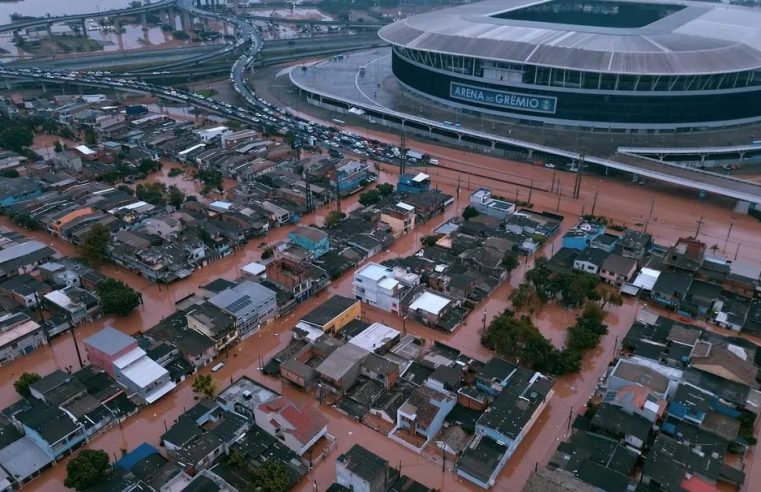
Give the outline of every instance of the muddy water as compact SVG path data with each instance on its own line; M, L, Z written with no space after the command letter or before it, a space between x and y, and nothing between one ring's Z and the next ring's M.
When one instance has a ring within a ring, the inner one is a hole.
M599 347L585 357L582 374L560 378L555 387L556 395L507 466L495 490L518 491L537 463L544 464L557 445L566 436L569 415L581 408L594 390L597 380L612 357L615 343L621 339L635 317L637 306L630 301L620 307L613 307L606 321L610 331ZM663 194L613 181L601 181L598 187L598 213L618 212L622 219L635 220L639 215L648 213L651 197L655 199L658 221L647 229L665 243L677 238L699 212L704 218L701 235L720 235L731 212L723 204L701 203L684 196ZM328 431L338 438L338 445L329 458L314 469L299 489L312 490L314 480L322 491L334 480L334 458L355 443L362 444L397 465L401 462L402 472L430 486L449 491L477 490L472 486L463 483L449 470L442 473L441 463L409 451L368 428L328 408L322 408L330 422ZM124 280L143 292L145 306L123 319L105 319L76 329L80 340L108 322L130 334L148 328L173 311L175 301L196 290L198 286L219 277L234 279L241 265L259 258L258 240L243 249L196 272L190 278L165 287L159 287L131 273L112 267L104 267L104 273ZM351 273L347 273L320 296L303 304L293 313L272 323L255 336L239 345L226 359L226 367L213 375L220 385L244 373L301 402L316 405L313 399L282 386L278 380L262 376L256 369L258 357L268 358L287 342L289 330L302 315L333 293L351 294ZM123 426L111 429L88 445L119 455L122 449L130 449L145 441L158 445L158 436L194 401L190 384L184 383L172 394L127 421ZM440 340L476 357L487 359L492 355L479 343L484 308L489 319L506 308L511 288L521 280L530 260L515 271L510 280L495 291L486 303L471 314L453 335L443 335L410 321L403 323L391 314L368 308L363 314L369 321L379 321L433 341ZM72 337L65 335L56 339L52 345L0 369L4 384L0 393L0 404L5 405L17 400L10 383L22 372L29 369L44 373L58 367L77 366ZM472 177L468 186L466 174L461 174L461 193L457 205L449 208L444 217L438 217L398 241L373 261L410 254L419 247L420 239L447 218L456 215L467 203L467 191L486 184L508 198L516 191L514 186ZM565 328L572 323L573 314L550 305L537 318L537 327L556 344L562 343ZM552 171L479 156L478 166L487 170L498 165L501 172L519 174L547 185L552 181ZM751 255L761 247L758 223L742 217L736 220L730 240L744 243L740 254ZM31 483L30 490L60 491L65 468L64 462ZM563 232L573 225L586 199L591 205L591 186L585 186L581 200L561 199L561 210L566 216ZM458 174L441 168L429 168L433 183L442 190L454 194ZM450 158L465 161L474 157L458 151L449 151L441 157L442 150L415 143L413 147L431 152L443 161ZM555 210L557 195L534 191L532 199L539 209ZM49 238L43 233L31 233L36 237L52 243L64 255L76 253L70 245ZM265 240L270 243L284 239L290 227L273 230ZM302 223L320 222L328 210L324 208L312 216L303 218ZM563 189L572 187L572 176L557 173ZM357 201L355 196L343 201L342 206L345 210ZM391 175L381 174L381 181L391 181ZM524 200L528 191L521 187L518 191ZM761 465L751 469L754 474L761 473ZM548 255L553 246L546 245Z

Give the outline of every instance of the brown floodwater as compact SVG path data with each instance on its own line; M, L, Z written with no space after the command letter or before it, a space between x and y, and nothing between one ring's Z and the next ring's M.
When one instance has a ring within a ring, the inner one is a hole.
M717 199L699 202L686 193L662 192L656 187L636 187L617 181L587 176L579 200L561 198L559 209L566 217L561 233L571 227L584 207L589 211L596 190L598 194L596 212L632 225L648 215L653 200L653 216L648 228L662 244L694 231L695 221L703 215L701 238L706 241L721 239L721 248L732 212L727 203ZM609 307L609 331L598 348L585 356L582 373L557 379L554 398L508 464L494 489L501 491L518 491L536 465L542 466L567 433L569 417L586 403L613 355L615 343L623 337L639 309L636 303L628 299L621 307ZM419 248L421 238L466 207L469 191L483 185L510 199L517 190L521 199L526 199L528 190L496 181L505 178L505 173L522 176L548 187L553 178L560 179L562 189L570 190L573 177L560 172L418 143L407 143L438 157L445 166L467 161L468 165L460 175L462 190L457 204L438 217L395 242L389 249L380 253L373 261L411 254ZM305 479L299 489L312 492L314 480L322 492L335 479L334 458L354 444L360 444L386 458L405 473L431 487L448 491L479 490L457 478L447 461L447 472L442 472L441 461L428 453L416 454L329 407L321 408L329 420L329 432L338 439L338 446ZM132 335L152 326L174 310L174 303L204 284L219 277L234 279L243 265L260 257L259 240L253 240L246 247L195 272L191 277L167 286L158 286L134 274L112 266L103 266L103 272L123 280L143 293L145 305L127 317L105 319L76 328L80 340L108 323ZM268 358L287 343L290 328L306 312L335 292L350 296L352 272L348 272L317 297L300 305L294 312L268 325L257 335L239 344L227 358L225 367L212 376L222 385L243 373L301 402L317 406L315 399L284 386L276 379L262 376L256 368L258 357ZM367 307L362 316L371 321L379 321L425 338L429 344L438 339L484 361L493 355L479 343L484 309L489 320L508 306L508 295L532 263L529 259L472 314L454 334L443 334L408 320L404 325L397 316ZM165 398L95 439L87 446L107 450L113 457L146 441L157 445L159 436L195 399L187 381ZM44 373L78 363L70 335L57 336L51 347L38 350L0 369L3 381L0 402L4 406L18 399L11 384L20 373L30 370ZM761 224L741 215L736 218L727 249L733 255L737 244L742 244L739 257L761 258ZM562 344L565 330L573 321L573 313L553 305L545 307L535 318L538 328L557 345ZM29 490L52 491L61 490L66 460L30 483ZM458 172L441 168L428 168L435 186L454 195ZM532 200L539 210L556 210L557 195L534 190ZM28 234L52 244L63 255L77 254L72 246L37 232ZM754 462L745 469L749 480L758 479L761 467L755 464L761 454L750 453L747 461ZM273 229L264 241L271 243L284 239L292 226ZM325 207L312 216L303 217L302 224L320 223L329 209ZM386 166L380 182L393 181L392 166ZM356 205L356 195L341 202L344 210ZM494 175L492 180L468 176L468 171ZM559 247L559 239L545 246L546 255ZM181 176L178 183L185 185Z

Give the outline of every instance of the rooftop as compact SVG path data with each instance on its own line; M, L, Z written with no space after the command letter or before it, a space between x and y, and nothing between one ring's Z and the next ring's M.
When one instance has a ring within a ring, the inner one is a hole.
M349 343L362 348L370 352L374 352L382 348L402 334L398 331L381 323L376 322L372 324L364 330L350 339Z
M524 429L524 426L528 423L537 409L544 403L546 398L551 395L553 382L542 375L519 367L517 372L510 379L510 383L499 395L481 417L478 422L479 426L492 429L514 440Z
M0 465L12 476L20 482L28 478L33 476L51 463L52 459L29 437L24 437L5 447L0 450Z
M421 310L438 316L446 306L450 304L451 299L437 294L431 291L426 290L410 304L409 309L414 311Z
M245 376L242 376L218 394L217 400L221 403L232 407L240 405L253 411L253 409L264 403L271 401L280 397L280 394L264 386Z
M362 361L369 353L369 351L354 344L345 344L337 349L328 356L317 368L319 374L334 381L338 381L356 364Z
M338 295L333 295L303 317L302 321L316 326L323 327L342 313L361 301Z
M416 15L384 27L379 31L380 37L389 43L422 50L455 54L496 61L560 67L593 72L657 75L718 73L757 69L761 64L761 14L757 10L727 5L716 5L676 0L629 2L603 2L592 0L579 3L557 1L534 3L529 0L488 0L482 2ZM590 13L602 7L607 8L605 16ZM655 15L633 15L632 12L647 12ZM665 8L671 15L661 16Z
M307 405L299 407L292 401L286 398L282 397L260 405L259 410L268 414L273 413L279 415L291 426L281 430L292 435L302 444L307 444L313 439L327 426L328 422L327 418L323 416L321 412L312 407Z
M384 476L389 470L388 462L384 459L363 447L355 443L350 450L343 454L338 456L337 461L341 463L352 473L372 483L380 476Z
M108 326L85 339L85 344L91 346L107 355L113 355L123 350L133 344L137 343L135 339L110 326Z

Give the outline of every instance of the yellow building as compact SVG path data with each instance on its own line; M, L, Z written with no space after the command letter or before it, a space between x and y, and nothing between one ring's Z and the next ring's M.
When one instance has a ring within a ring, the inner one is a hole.
M327 332L338 332L344 327L352 321L361 317L361 301L345 297L339 295L335 295L330 298L304 316L301 321L310 325L321 329Z
M406 234L414 229L415 225L415 208L411 205L399 201L396 205L384 208L381 212L380 218L380 222L387 224L390 228L393 236L396 237Z

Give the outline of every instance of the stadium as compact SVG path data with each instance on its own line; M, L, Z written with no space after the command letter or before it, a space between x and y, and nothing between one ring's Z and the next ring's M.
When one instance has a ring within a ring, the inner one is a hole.
M410 17L382 28L378 35L392 46L392 71L403 88L439 103L473 112L496 114L527 122L587 128L631 130L687 130L750 124L761 120L761 10L727 5L676 1L651 1L550 0L542 2L527 0L489 0Z

